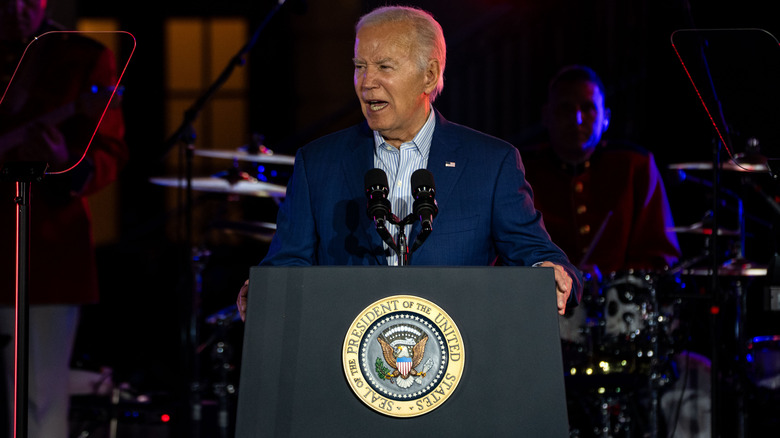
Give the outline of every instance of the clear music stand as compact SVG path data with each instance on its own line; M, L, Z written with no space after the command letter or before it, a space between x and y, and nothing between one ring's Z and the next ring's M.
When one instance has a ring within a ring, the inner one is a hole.
M84 159L104 117L112 104L118 104L121 93L119 84L135 49L135 38L127 32L97 32L53 31L35 37L22 51L18 64L0 98L0 182L16 184L16 196L8 200L17 206L16 255L15 387L14 392L14 436L27 437L29 319L29 265L30 221L31 186L35 182L40 182L48 175L68 173ZM108 78L91 78L83 64L89 60L78 56L68 49L73 39L86 37L95 40L112 37L123 47L130 48L116 63L118 70ZM42 138L62 130L70 130L67 147L51 149L30 138ZM80 121L78 129L66 124L75 119Z

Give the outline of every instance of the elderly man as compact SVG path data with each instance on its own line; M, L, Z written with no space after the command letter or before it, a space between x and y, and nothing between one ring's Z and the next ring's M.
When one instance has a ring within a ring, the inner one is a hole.
M389 253L367 214L363 178L367 171L374 168L382 169L388 176L392 213L402 218L411 212L413 202L409 177L415 170L426 169L434 175L439 213L435 220L435 229L409 260L411 265L492 265L498 258L505 265L554 267L559 312L564 312L567 301L574 301L581 289L579 273L570 265L565 254L552 243L533 204L532 191L525 179L523 166L517 150L508 143L448 121L431 106L442 89L446 48L441 27L429 13L414 8L393 6L379 8L362 17L358 23L354 51L354 85L366 122L316 140L298 151L286 198L278 214L277 231L262 265L398 265L397 255ZM245 318L248 282L244 284L237 300L239 310ZM408 234L410 243L420 234L421 225L415 222Z

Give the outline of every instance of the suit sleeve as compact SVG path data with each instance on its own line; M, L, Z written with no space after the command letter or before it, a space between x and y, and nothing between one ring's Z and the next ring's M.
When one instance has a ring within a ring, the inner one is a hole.
M293 173L288 185L285 199L280 206L277 218L277 230L272 240L267 256L261 261L260 265L271 266L307 266L317 264L316 257L316 252L319 239L316 232L315 222L303 150L299 150L296 155Z

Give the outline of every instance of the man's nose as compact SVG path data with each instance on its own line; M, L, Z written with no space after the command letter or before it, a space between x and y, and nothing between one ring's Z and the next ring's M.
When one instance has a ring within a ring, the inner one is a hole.
M362 88L374 88L376 85L376 70L370 66L368 66L363 70L362 77Z

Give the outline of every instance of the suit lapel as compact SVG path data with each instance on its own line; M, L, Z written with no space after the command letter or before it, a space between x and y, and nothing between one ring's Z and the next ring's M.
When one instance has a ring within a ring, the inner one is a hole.
M468 161L468 156L460 140L454 133L450 123L437 112L437 125L434 132L427 168L433 173L436 187L436 199L439 204L446 204L452 194L456 183Z
M348 193L359 193L364 195L365 190L364 183L364 176L367 171L374 167L374 145L373 134L364 121L358 130L357 139L346 148L347 153L342 162L342 169L344 173L344 178L347 183ZM363 195L360 199L361 207L358 212L359 218L359 229L355 231L358 236L363 233L369 244L369 249L377 264L384 265L388 264L384 255L383 241L377 232L373 221L369 219L366 213L366 199Z
M446 205L448 200L453 194L454 187L468 161L468 157L459 139L454 133L451 125L437 110L436 115L436 124L433 136L427 165L427 169L433 174L436 191L435 199L438 205ZM414 225L409 237L409 245L413 244L422 227L418 220Z

